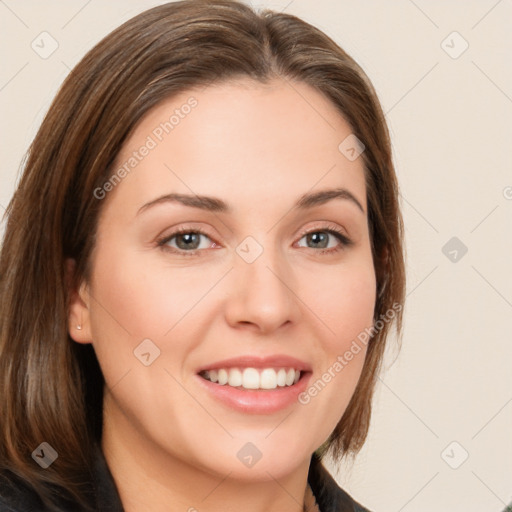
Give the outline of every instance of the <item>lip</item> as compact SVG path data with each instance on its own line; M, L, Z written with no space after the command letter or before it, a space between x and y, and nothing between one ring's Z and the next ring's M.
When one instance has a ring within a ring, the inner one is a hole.
M283 367L288 368L293 368L302 372L311 372L311 366L308 364L296 358L287 355L255 356L246 355L214 362L208 365L203 366L197 369L196 373L198 374L203 371L214 369L240 367L244 368L249 367L258 369L267 368L279 368Z
M239 412L254 414L271 414L284 409L298 402L298 395L304 391L312 374L312 369L310 365L296 358L282 354L266 356L245 355L217 361L198 368L196 377L200 386L213 398L226 406ZM271 390L247 390L235 388L228 385L222 385L209 381L198 374L206 370L235 367L263 369L264 368L293 368L301 372L301 377L296 384Z
M297 383L290 386L268 390L247 390L235 388L228 385L221 385L210 381L202 377L198 374L195 376L200 386L212 397L229 408L241 412L249 414L271 414L285 409L295 404L299 406L298 395L305 391L313 372L301 370L301 376ZM265 358L265 364L269 366L276 364L269 365L269 359ZM294 368L296 363L289 365ZM210 369L215 367L210 365ZM224 360L223 364L227 364Z

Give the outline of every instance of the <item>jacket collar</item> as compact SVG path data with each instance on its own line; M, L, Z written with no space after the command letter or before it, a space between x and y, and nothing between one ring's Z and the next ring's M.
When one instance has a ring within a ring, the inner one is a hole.
M320 512L370 512L350 497L337 483L324 466L321 460L317 454L314 452L311 458L308 476L308 480L320 510Z

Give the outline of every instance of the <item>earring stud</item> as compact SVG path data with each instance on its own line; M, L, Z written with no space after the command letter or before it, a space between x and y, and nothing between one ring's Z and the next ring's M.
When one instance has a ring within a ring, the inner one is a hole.
M81 330L82 328L82 327L80 324L76 326L77 330Z

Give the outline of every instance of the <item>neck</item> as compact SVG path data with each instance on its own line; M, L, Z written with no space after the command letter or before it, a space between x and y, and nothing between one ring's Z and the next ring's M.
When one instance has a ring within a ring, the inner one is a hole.
M233 511L256 512L303 512L309 466L309 459L287 474L276 479L270 475L265 480L251 481L232 478L229 473L219 474L169 453L139 433L121 413L115 418L105 416L102 440L102 449L118 490L125 512L140 512L148 510L155 512L167 512L174 510L193 512Z

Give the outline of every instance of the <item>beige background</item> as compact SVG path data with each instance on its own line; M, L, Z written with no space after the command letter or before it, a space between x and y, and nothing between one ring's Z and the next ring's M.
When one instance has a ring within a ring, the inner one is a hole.
M512 235L512 70L512 1L380 0L282 0L253 2L303 17L330 35L362 65L378 90L392 133L394 154L401 185L408 251L408 291L403 346L398 359L391 353L377 393L374 418L368 442L354 464L344 467L336 478L356 498L375 512L500 511L512 500ZM160 2L147 0L85 1L1 0L0 5L0 31L2 58L0 81L1 136L0 206L4 210L13 192L21 159L60 83L71 68L97 41L125 20ZM44 60L30 46L46 30L59 44L55 52ZM455 246L441 249L454 236L469 249L463 257Z

